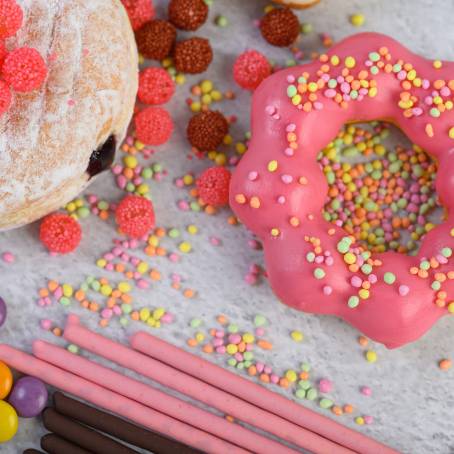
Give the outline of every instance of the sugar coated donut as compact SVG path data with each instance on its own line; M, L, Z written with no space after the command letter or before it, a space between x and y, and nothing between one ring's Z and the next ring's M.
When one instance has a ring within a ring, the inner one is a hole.
M454 213L454 158L454 63L427 59L417 56L389 37L374 33L364 33L345 39L316 61L277 72L264 81L254 93L252 111L252 137L249 148L233 175L230 190L230 204L242 222L262 240L270 284L279 298L288 305L307 312L336 315L349 322L371 338L393 348L418 339L443 315L454 312ZM413 142L426 150L438 163L439 168L435 184L439 200L447 210L446 220L424 235L417 256L409 256L392 251L377 253L367 250L343 229L325 220L322 214L329 186L317 160L318 152L330 142L345 122L372 120L387 119L398 125Z
M138 81L137 49L128 16L120 0L7 0L12 4L18 4L24 15L11 31L6 42L7 55L1 70L1 95L0 138L0 230L16 227L33 221L60 207L75 197L95 175L110 166L117 148L123 140L133 111ZM9 96L4 97L5 81L10 90ZM20 66L27 64L27 71Z

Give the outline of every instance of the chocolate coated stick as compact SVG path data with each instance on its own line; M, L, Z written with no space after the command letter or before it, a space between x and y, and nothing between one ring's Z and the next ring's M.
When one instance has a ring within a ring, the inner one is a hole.
M49 454L93 454L93 453L73 444L54 434L47 434L41 438L41 448Z
M104 435L99 433L92 429L84 426L58 413L53 408L47 408L43 413L43 421L45 428L63 438L75 444L96 454L138 454L138 452Z
M198 454L200 451L168 438L135 425L118 417L105 412L69 397L60 392L54 392L53 399L56 410L61 414L80 422L130 444L134 446L142 448L158 454Z

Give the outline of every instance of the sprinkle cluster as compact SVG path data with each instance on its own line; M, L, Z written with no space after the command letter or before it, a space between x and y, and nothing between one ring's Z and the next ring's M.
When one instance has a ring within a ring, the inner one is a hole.
M387 147L382 143L389 133L389 127L383 123L375 123L372 130L352 125L343 128L335 139L320 153L319 162L329 184L328 197L323 212L324 218L345 230L373 252L382 252L393 250L404 253L415 253L422 237L434 227L434 221L441 209L436 197L435 180L437 165L425 151L415 145L408 147L397 146L392 149Z
M269 322L265 316L258 314L253 318L254 330L242 330L237 324L230 321L227 316L221 314L216 317L217 326L208 329L204 329L204 321L199 318L193 318L189 324L194 334L186 341L188 346L193 348L200 347L205 354L214 354L226 356L226 363L238 371L242 372L266 385L276 386L292 392L297 399L316 402L320 408L331 411L336 416L353 414L356 410L351 404L336 404L332 396L334 385L330 379L326 378L315 379L316 374L308 362L302 362L298 367L285 369L281 372L263 360L274 347L272 342L267 339L267 334ZM360 425L373 423L373 417L368 415L360 415L355 417L355 422ZM292 340L299 343L305 338L300 331L294 330L289 333ZM363 394L371 395L370 387L364 387L359 388ZM372 363L378 358L375 352L368 351Z
M393 59L392 55L387 47L383 46L376 51L369 52L367 59L363 62L357 62L353 55L342 58L334 54L330 56L323 54L319 56L320 66L315 75L305 72L297 77L290 74L287 78L287 95L298 109L308 112L314 109L319 110L323 109L323 98L332 100L343 108L347 108L351 101L361 101L366 96L373 98L378 95L377 81L373 78L380 73L391 74L399 81L401 88L398 104L405 118L419 117L427 114L428 120L425 126L425 132L430 137L434 136L433 120L440 117L444 112L452 110L454 106L453 98L454 80L437 79L432 81L418 75L417 71L412 64L401 59ZM443 64L440 60L434 60L433 65L434 70L442 68ZM445 132L454 140L454 125Z

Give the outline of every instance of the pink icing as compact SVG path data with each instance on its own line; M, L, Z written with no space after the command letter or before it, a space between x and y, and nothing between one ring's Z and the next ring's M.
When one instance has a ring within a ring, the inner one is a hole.
M277 72L264 81L254 93L252 111L252 137L249 148L234 173L231 184L231 205L242 222L259 237L263 244L269 281L276 294L285 303L304 312L336 315L350 323L371 338L392 349L418 339L441 317L449 313L448 306L454 299L454 254L454 216L449 208L454 204L454 138L454 128L454 110L452 106L454 87L454 63L428 60L414 54L389 37L374 33L364 33L345 39L317 61ZM436 189L441 202L448 210L444 223L431 230L424 238L417 256L408 256L391 251L365 256L354 242L344 239L349 235L340 228L324 220L321 213L327 196L328 184L317 162L317 153L334 138L343 124L352 121L370 121L384 118L395 122L413 142L427 150L439 162ZM315 82L315 95L308 99L308 92L296 93L299 79L304 72L307 77L299 82L306 85ZM363 79L370 81L354 90L348 80L349 74L357 81L361 70ZM434 97L441 97L446 106L435 112ZM330 252L329 261L317 257ZM348 59L350 69L346 72L346 57L353 57ZM271 107L279 119L269 115ZM248 176L252 173L258 177L252 180ZM350 264L353 255L356 263Z

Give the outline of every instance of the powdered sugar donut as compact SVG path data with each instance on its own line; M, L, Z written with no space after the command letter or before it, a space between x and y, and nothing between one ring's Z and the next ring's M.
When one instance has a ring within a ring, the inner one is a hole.
M42 56L47 66L47 76L41 87L28 93L14 92L12 106L0 118L0 229L8 229L31 222L67 203L83 189L92 177L110 165L116 150L125 135L133 110L137 86L137 51L129 20L120 0L16 0L23 11L23 24L16 34L6 40L7 51L26 46L36 49Z
M426 59L413 54L393 39L376 33L365 33L345 39L313 63L279 71L264 81L254 93L252 112L252 137L249 148L233 175L230 192L230 203L242 222L262 240L270 284L280 299L288 305L307 312L336 315L344 319L373 339L393 348L418 339L441 317L454 312L454 63ZM386 118L398 124L411 140L429 152L439 163L436 188L440 201L448 209L445 222L426 233L417 256L408 256L395 252L371 253L340 227L330 223L323 218L322 211L328 191L328 183L317 161L317 153L334 137L343 124L352 121L370 121Z

